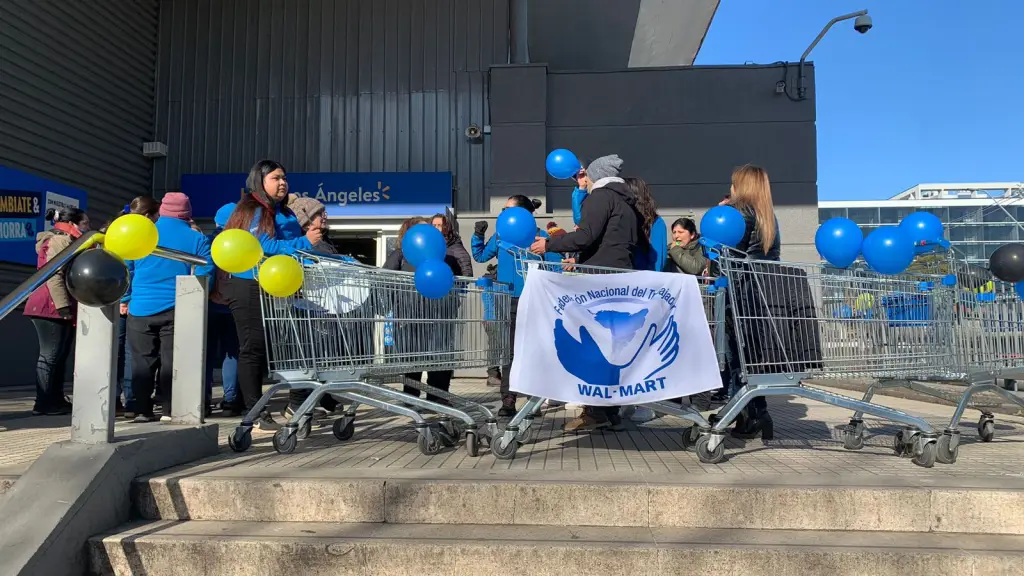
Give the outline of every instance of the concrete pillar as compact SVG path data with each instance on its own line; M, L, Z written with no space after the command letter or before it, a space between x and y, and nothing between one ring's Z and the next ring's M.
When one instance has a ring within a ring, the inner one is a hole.
M117 394L117 377L119 316L116 305L100 308L79 304L76 333L75 357L80 360L75 363L73 386L73 400L71 434L71 441L86 444L102 444L113 442Z
M176 280L176 302L174 320L172 395L171 417L174 424L198 425L204 422L206 401L205 396L205 375L208 301L208 277L178 276Z

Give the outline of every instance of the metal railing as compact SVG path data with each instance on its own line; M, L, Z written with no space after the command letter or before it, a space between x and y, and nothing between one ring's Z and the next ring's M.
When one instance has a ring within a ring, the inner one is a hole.
M76 362L74 372L71 441L93 445L114 441L115 408L118 395L117 366L121 359L118 352L119 315L116 304L104 307L92 307L78 304L75 353L76 358L88 358L89 362ZM208 292L208 278L190 275L177 277L173 340L174 356L171 415L172 424L200 425L204 422L206 401L204 380L205 374ZM0 321L5 318L27 300L31 294L71 262L82 251L102 243L104 237L102 233L91 231L84 234L34 273L0 301ZM192 265L190 273L194 275L194 267L209 263L203 258L176 250L157 246L152 255Z

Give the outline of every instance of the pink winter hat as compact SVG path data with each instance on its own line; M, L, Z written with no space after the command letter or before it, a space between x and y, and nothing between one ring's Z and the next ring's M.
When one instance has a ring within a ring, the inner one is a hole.
M192 217L192 209L189 197L181 192L169 192L163 196L160 207L159 214L162 216L184 220L190 220Z

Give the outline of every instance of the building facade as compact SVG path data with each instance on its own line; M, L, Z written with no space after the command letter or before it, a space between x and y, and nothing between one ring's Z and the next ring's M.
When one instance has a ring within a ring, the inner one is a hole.
M875 201L819 201L819 223L834 217L847 217L859 225L865 234L880 226L897 224L912 211L928 211L938 216L945 226L947 237L957 252L973 263L986 264L994 251L1009 242L1024 241L1024 182L995 182L991 183L965 183L919 184L887 200Z

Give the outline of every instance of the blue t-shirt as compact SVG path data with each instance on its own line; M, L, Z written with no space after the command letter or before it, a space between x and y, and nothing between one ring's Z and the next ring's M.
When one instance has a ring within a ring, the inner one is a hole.
M129 289L122 301L129 304L129 315L140 317L152 316L174 308L176 301L176 277L192 274L192 265L152 255L142 259L128 262L132 276ZM162 217L156 222L161 247L176 250L205 258L209 264L195 267L195 276L209 276L211 290L213 281L212 274L213 269L209 238L201 233L192 229L188 222L176 218Z

